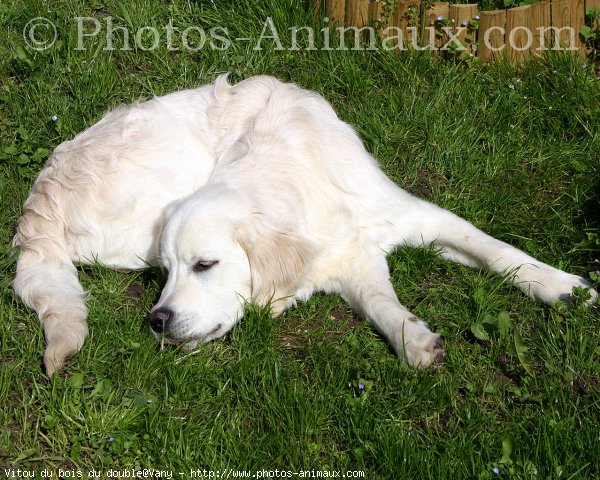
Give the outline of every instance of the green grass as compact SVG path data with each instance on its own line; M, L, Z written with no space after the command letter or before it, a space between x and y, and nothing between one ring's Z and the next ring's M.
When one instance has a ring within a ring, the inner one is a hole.
M405 367L370 327L358 319L338 297L319 295L274 320L253 307L228 337L188 354L170 349L160 352L144 320L161 290L158 272L121 273L96 267L80 269L81 281L88 292L90 336L80 353L68 361L62 373L49 380L42 373L43 336L36 316L16 299L9 285L14 274L14 255L9 246L16 221L32 181L48 151L98 120L107 107L213 81L218 73L230 71L234 81L255 74L271 74L320 92L359 133L390 176L410 191L461 214L481 228L555 266L583 275L599 269L600 247L600 81L573 58L554 57L516 71L504 65L466 67L432 60L427 54L320 51L275 51L268 40L260 52L239 37L259 38L265 17L272 16L285 45L290 41L286 26L312 24L300 2L256 0L201 2L132 2L122 7L115 1L92 2L7 1L0 3L0 441L0 467L40 472L43 468L81 471L149 467L187 473L192 469L301 470L363 470L367 478L592 478L600 476L600 334L597 308L548 308L533 302L495 276L442 261L432 251L400 249L388 259L399 299L445 337L446 364L421 373ZM100 38L86 39L86 51L77 51L77 26L73 16L108 16L135 31L145 25L165 26L170 19L182 30L189 26L227 26L232 43L228 51L169 52L164 44L152 51L104 51ZM54 21L61 43L42 53L23 48L22 27L38 15ZM514 345L519 337L528 351Z

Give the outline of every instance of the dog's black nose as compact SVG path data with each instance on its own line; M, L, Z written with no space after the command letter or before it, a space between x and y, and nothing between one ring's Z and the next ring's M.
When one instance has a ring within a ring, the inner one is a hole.
M151 312L149 318L149 322L151 327L154 332L159 333L163 333L167 326L174 316L174 312L167 308L161 307Z

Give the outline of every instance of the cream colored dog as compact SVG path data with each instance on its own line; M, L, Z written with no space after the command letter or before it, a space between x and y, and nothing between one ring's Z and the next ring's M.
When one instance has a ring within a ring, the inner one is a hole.
M574 287L589 287L588 281L553 268L484 233L456 215L408 194L385 176L351 127L338 118L328 103L316 94L262 75L231 86L223 76L212 85L176 93L118 109L72 140L57 147L35 184L25 206L14 242L22 248L13 288L26 304L38 312L47 343L44 359L48 375L60 368L66 358L80 349L87 334L84 294L73 263L97 262L120 269L141 269L153 264L165 267L170 275L158 303L149 316L152 330L169 342L193 345L220 337L242 318L245 301L271 305L274 316L318 291L339 293L389 341L411 366L426 367L443 356L439 337L398 301L389 277L386 254L402 244L417 246L435 244L444 258L507 275L508 280L534 299L550 304L568 298Z

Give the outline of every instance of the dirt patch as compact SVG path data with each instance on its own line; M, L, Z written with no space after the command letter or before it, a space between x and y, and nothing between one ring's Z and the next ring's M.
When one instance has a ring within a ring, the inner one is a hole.
M294 316L278 322L275 334L275 342L290 348L305 348L309 343L310 339L317 337L324 341L331 341L338 340L348 334L354 326L358 325L360 321L356 315L349 309L335 308L330 312L330 322L324 321L319 319Z
M572 388L573 394L577 397L584 396L591 392L597 391L598 387L598 381L594 378L588 377L590 378L575 377L572 382Z
M135 282L128 286L126 294L126 298L135 301L137 301L141 299L144 291L145 289L143 284Z
M431 197L434 191L439 192L443 192L448 181L447 177L434 171L428 167L425 166L420 168L415 178L405 176L403 179L403 187L409 192L420 198L427 199Z
M339 323L343 323L349 327L354 327L360 323L359 319L354 312L348 309L334 308L330 313L332 321Z

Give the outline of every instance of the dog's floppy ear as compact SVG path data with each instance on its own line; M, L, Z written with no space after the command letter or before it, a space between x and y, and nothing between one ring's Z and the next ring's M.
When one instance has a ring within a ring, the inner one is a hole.
M158 222L154 225L153 234L155 238L160 238L160 237L165 226L170 217L172 217L174 213L183 201L184 200L176 200L171 202L164 208L160 218ZM156 252L157 255L160 252Z
M315 254L314 248L308 240L295 233L288 228L278 228L268 222L259 212L252 216L254 221L239 228L237 234L237 240L247 254L250 266L252 278L252 299L262 305L271 302L273 315L279 315L283 310L285 303L284 299L293 293L293 288L300 282Z

